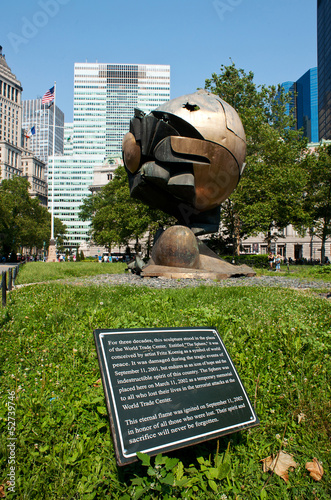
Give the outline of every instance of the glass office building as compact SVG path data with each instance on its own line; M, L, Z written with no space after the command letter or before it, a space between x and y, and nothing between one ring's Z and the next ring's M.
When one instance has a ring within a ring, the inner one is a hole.
M82 63L76 63L74 81L74 153L104 154L108 157L121 156L121 150L122 138L128 130L130 120L134 114L134 108L138 108L147 113L170 99L170 67L163 65L146 65Z
M64 137L64 155L54 157L54 184L52 188L53 158L49 158L49 202L51 206L52 190L54 188L54 213L67 227L67 246L73 248L89 240L89 223L80 221L78 217L80 207L84 198L90 193L89 188L93 183L94 168L101 165L109 159L122 156L122 140L129 127L130 120L134 115L134 109L138 108L147 113L170 99L170 65L103 64L95 63L76 63L74 69L74 104L73 123L65 124Z
M35 134L30 136L30 142L29 146L32 152L47 165L48 161L48 156L53 155L53 134L54 112L54 105L50 106L41 104L42 98L26 100L22 100L23 108L23 116L22 125L25 130L30 131L33 126L35 129ZM63 141L64 119L64 114L56 105L55 120L56 118L55 129L55 154L63 154Z
M51 192L54 188L54 216L59 218L67 227L66 242L65 246L72 249L89 240L88 232L90 224L79 219L78 215L82 201L87 194L90 194L89 187L93 182L93 174L95 166L102 164L103 160L103 156L97 155L94 157L91 155L63 155L49 158L48 195L49 207L51 207L53 193ZM55 159L55 164L54 187L53 185L53 159Z
M290 103L286 105L286 113L292 113L295 118L296 123L295 128L296 130L303 128L304 134L308 139L309 142L318 142L318 82L317 67L310 69L295 82L291 81L285 82L281 84L284 90L291 93L291 98Z
M310 69L301 77L296 81L296 89L297 95L296 99L297 117L297 129L303 128L305 137L306 136L310 142L318 142L319 138L318 129L318 88L317 67Z
M296 96L295 98L296 90L296 83L292 81L286 81L288 82L283 82L281 85L285 92L287 93L291 92L290 102L286 104L286 113L288 114L292 113L296 118Z
M331 140L331 0L317 0L317 37L318 59L318 111L319 133L319 139Z

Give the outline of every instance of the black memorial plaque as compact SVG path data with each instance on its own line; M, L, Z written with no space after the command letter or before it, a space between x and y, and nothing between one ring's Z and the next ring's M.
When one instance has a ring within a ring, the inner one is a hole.
M249 427L256 426L259 422L236 370L216 329L203 327L197 328L142 329L122 330L95 330L94 335L118 466L137 460L136 453L141 452L153 455L190 445L237 431Z

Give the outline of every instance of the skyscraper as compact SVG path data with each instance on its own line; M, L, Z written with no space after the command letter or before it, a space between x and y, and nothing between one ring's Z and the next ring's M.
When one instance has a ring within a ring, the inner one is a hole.
M291 95L290 102L286 104L286 113L288 114L292 113L296 119L296 96L295 98L296 90L296 82L290 81L286 81L288 82L283 82L281 85L285 92L287 93L291 93Z
M22 87L20 82L12 72L6 61L5 57L2 53L2 48L0 45L0 180L11 178L15 175L21 175L22 115L21 95L22 91Z
M134 114L134 109L138 108L147 113L154 109L170 98L170 65L76 63L74 69L74 111L72 124L65 124L65 132L64 155L49 158L49 200L52 200L52 172L54 159L54 214L68 227L67 238L69 247L74 247L89 240L89 223L80 221L78 215L84 197L90 194L89 188L93 183L94 169L109 159L121 156L122 138L129 129L130 120Z
M282 83L281 85L285 91L291 93L291 98L290 103L286 105L286 113L292 113L296 121L295 128L296 130L303 128L303 134L307 137L309 142L318 142L318 98L317 67L310 69L296 81L290 81Z
M41 104L42 98L36 98L38 99L24 100L22 101L23 107L23 126L26 130L30 130L33 126L35 129L35 134L30 137L30 148L33 153L45 163L48 164L48 156L53 155L53 131L54 109L54 105L49 106ZM64 117L64 113L56 106L56 110L55 117L56 121L55 134L55 154L63 154Z
M91 153L102 154L108 157L115 156L121 156L121 148L122 138L128 130L130 120L134 113L134 108L138 108L147 113L170 98L170 67L161 65L76 63L74 69L74 152L78 154L87 154Z
M30 184L29 191L30 196L38 198L43 205L47 205L47 185L45 179L45 164L33 154L30 148L30 140L22 129L22 107L21 98L22 88L21 84L16 77L11 71L2 52L2 48L0 45L0 182L5 179L11 179L15 176L22 176L27 178Z
M329 140L331 139L331 0L317 0L317 41L318 63L318 110L319 132L319 138L320 140L324 139Z
M296 93L297 91L296 103L297 129L303 128L305 137L306 136L310 142L318 142L318 86L317 69L316 67L309 70L296 81Z

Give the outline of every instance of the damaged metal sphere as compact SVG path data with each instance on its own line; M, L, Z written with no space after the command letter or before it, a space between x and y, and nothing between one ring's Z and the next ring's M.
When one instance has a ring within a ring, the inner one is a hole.
M229 196L237 185L243 170L246 150L246 142L244 130L238 114L232 107L216 95L202 89L192 94L182 96L165 103L147 115L137 109L130 123L130 130L123 139L123 157L128 176L131 196L139 199L153 208L157 208L177 218L179 224L189 227L196 235L217 231L219 222L219 207Z

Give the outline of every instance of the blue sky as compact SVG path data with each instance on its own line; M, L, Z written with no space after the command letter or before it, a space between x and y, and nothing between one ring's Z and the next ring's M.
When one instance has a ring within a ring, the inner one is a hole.
M193 92L215 73L219 73L222 64L227 65L232 61L247 72L253 71L256 83L269 85L297 79L310 68L317 65L316 14L316 0L111 0L17 0L13 2L0 0L0 42L8 64L23 86L23 99L37 98L57 81L57 104L64 112L66 121L72 121L73 103L73 71L75 62L171 64L171 98Z

